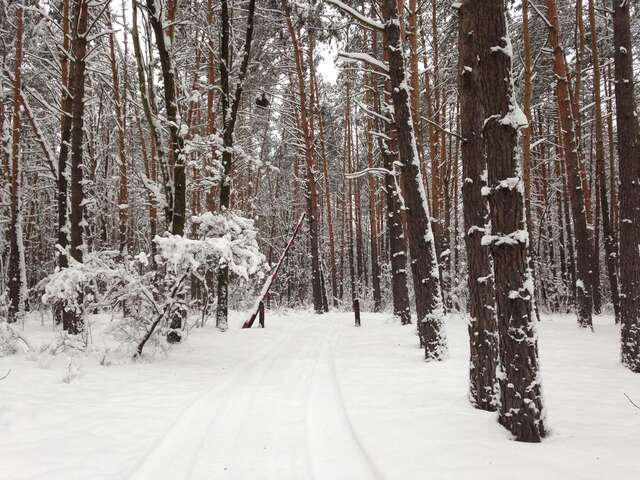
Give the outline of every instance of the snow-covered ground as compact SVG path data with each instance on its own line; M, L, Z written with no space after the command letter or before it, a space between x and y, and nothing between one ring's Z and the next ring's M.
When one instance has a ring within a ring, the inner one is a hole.
M0 479L92 480L101 479L171 480L188 479L294 480L427 479L613 479L628 480L640 478L640 412L627 401L625 393L640 403L640 377L625 370L618 362L618 330L607 316L596 319L595 334L577 330L571 316L544 317L540 327L541 362L550 436L541 444L514 443L491 414L472 409L467 400L467 332L462 317L449 318L450 357L444 362L427 364L422 359L413 326L402 327L382 314L363 314L362 328L353 328L350 314L330 314L320 317L305 312L267 313L267 329L239 330L242 314L235 314L231 330L221 334L212 325L192 331L187 341L168 352L134 364L116 350L105 354L106 338L101 333L109 321L105 317L93 327L93 353L76 355L22 354L0 359L0 377L10 369L10 376L0 382ZM24 334L35 346L52 341L56 334L34 319L27 323Z

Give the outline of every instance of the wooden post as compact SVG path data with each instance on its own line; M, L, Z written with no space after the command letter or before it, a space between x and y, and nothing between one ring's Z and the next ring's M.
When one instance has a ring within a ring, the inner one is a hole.
M261 328L265 328L265 308L264 303L262 300L259 304L259 324Z

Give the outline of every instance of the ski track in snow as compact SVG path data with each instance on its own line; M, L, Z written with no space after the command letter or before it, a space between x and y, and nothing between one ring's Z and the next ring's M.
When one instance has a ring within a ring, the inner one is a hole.
M187 406L171 425L158 439L152 448L142 459L130 478L134 480L169 478L177 479L181 478L190 479L194 461L203 446L205 437L220 412L225 410L232 398L229 394L234 388L238 388L258 367L263 367L265 363L277 353L278 348L291 337L291 332L287 337L274 346L266 348L266 352L259 355L251 361L235 368L231 375L220 384L214 383L210 389L199 395ZM223 399L217 409L214 408L216 397Z
M309 443L314 454L309 461L313 464L314 479L319 480L331 478L348 480L375 479L382 478L364 447L350 420L343 398L335 368L336 347L339 337L339 325L336 319L331 318L327 336L324 343L314 375L313 389L309 401L310 410L308 414L309 428ZM345 458L350 460L345 463Z
M236 367L223 382L215 384L197 397L184 409L143 458L130 476L130 480L154 479L191 480L223 477L237 479L266 478L370 480L382 478L371 461L349 419L335 371L336 345L340 335L340 324L334 316L326 315L323 321L292 329L275 345L249 362ZM298 422L284 429L283 424ZM246 455L254 459L246 462Z

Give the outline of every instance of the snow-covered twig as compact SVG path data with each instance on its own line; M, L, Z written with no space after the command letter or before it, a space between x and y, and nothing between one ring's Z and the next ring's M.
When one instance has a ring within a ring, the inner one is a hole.
M8 370L6 374L4 376L0 377L0 381L1 381L7 378L11 372L11 370Z

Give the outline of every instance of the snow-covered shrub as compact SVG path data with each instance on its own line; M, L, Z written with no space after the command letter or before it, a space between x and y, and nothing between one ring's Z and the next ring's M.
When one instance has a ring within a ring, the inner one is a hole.
M8 324L4 323L0 323L0 357L12 355L18 352L18 340L17 336L12 328Z
M262 273L265 263L265 257L259 250L256 231L253 220L244 217L232 211L227 211L220 214L214 214L207 212L198 216L192 217L192 222L198 226L198 230L202 239L190 244L184 245L186 257L182 259L200 264L200 262L213 260L217 262L217 266L225 264L232 273L246 280L253 275ZM169 248L160 249L168 261L175 263L176 259L175 255L176 251Z
M43 303L52 305L62 301L68 311L74 309L81 311L83 303L95 307L103 306L103 302L108 302L113 288L128 278L130 273L127 265L120 265L113 259L113 252L93 252L85 256L83 263L69 257L69 268L59 269L44 279L39 286L45 290L42 299Z
M7 323L0 323L0 357L16 354L20 350L20 346L26 352L31 350L30 344Z
M62 377L61 381L68 384L81 375L81 371L79 366L74 362L73 356L69 356L68 359L67 367Z
M45 279L40 285L44 292L42 299L44 303L52 305L62 303L68 308L83 312L90 309L122 307L124 314L122 319L114 323L111 331L121 342L135 345L138 353L153 333L165 331L174 315L187 309L186 300L191 278L196 276L206 288L205 274L209 270L217 270L220 265L226 265L236 278L248 280L250 276L261 274L266 263L264 255L259 250L254 222L230 211L220 214L207 213L191 219L199 228L200 239L191 239L176 235L156 236L157 253L154 259L155 269L151 268L148 255L143 251L131 259L122 261L115 251L86 254L84 264L70 258L68 268L58 270Z

